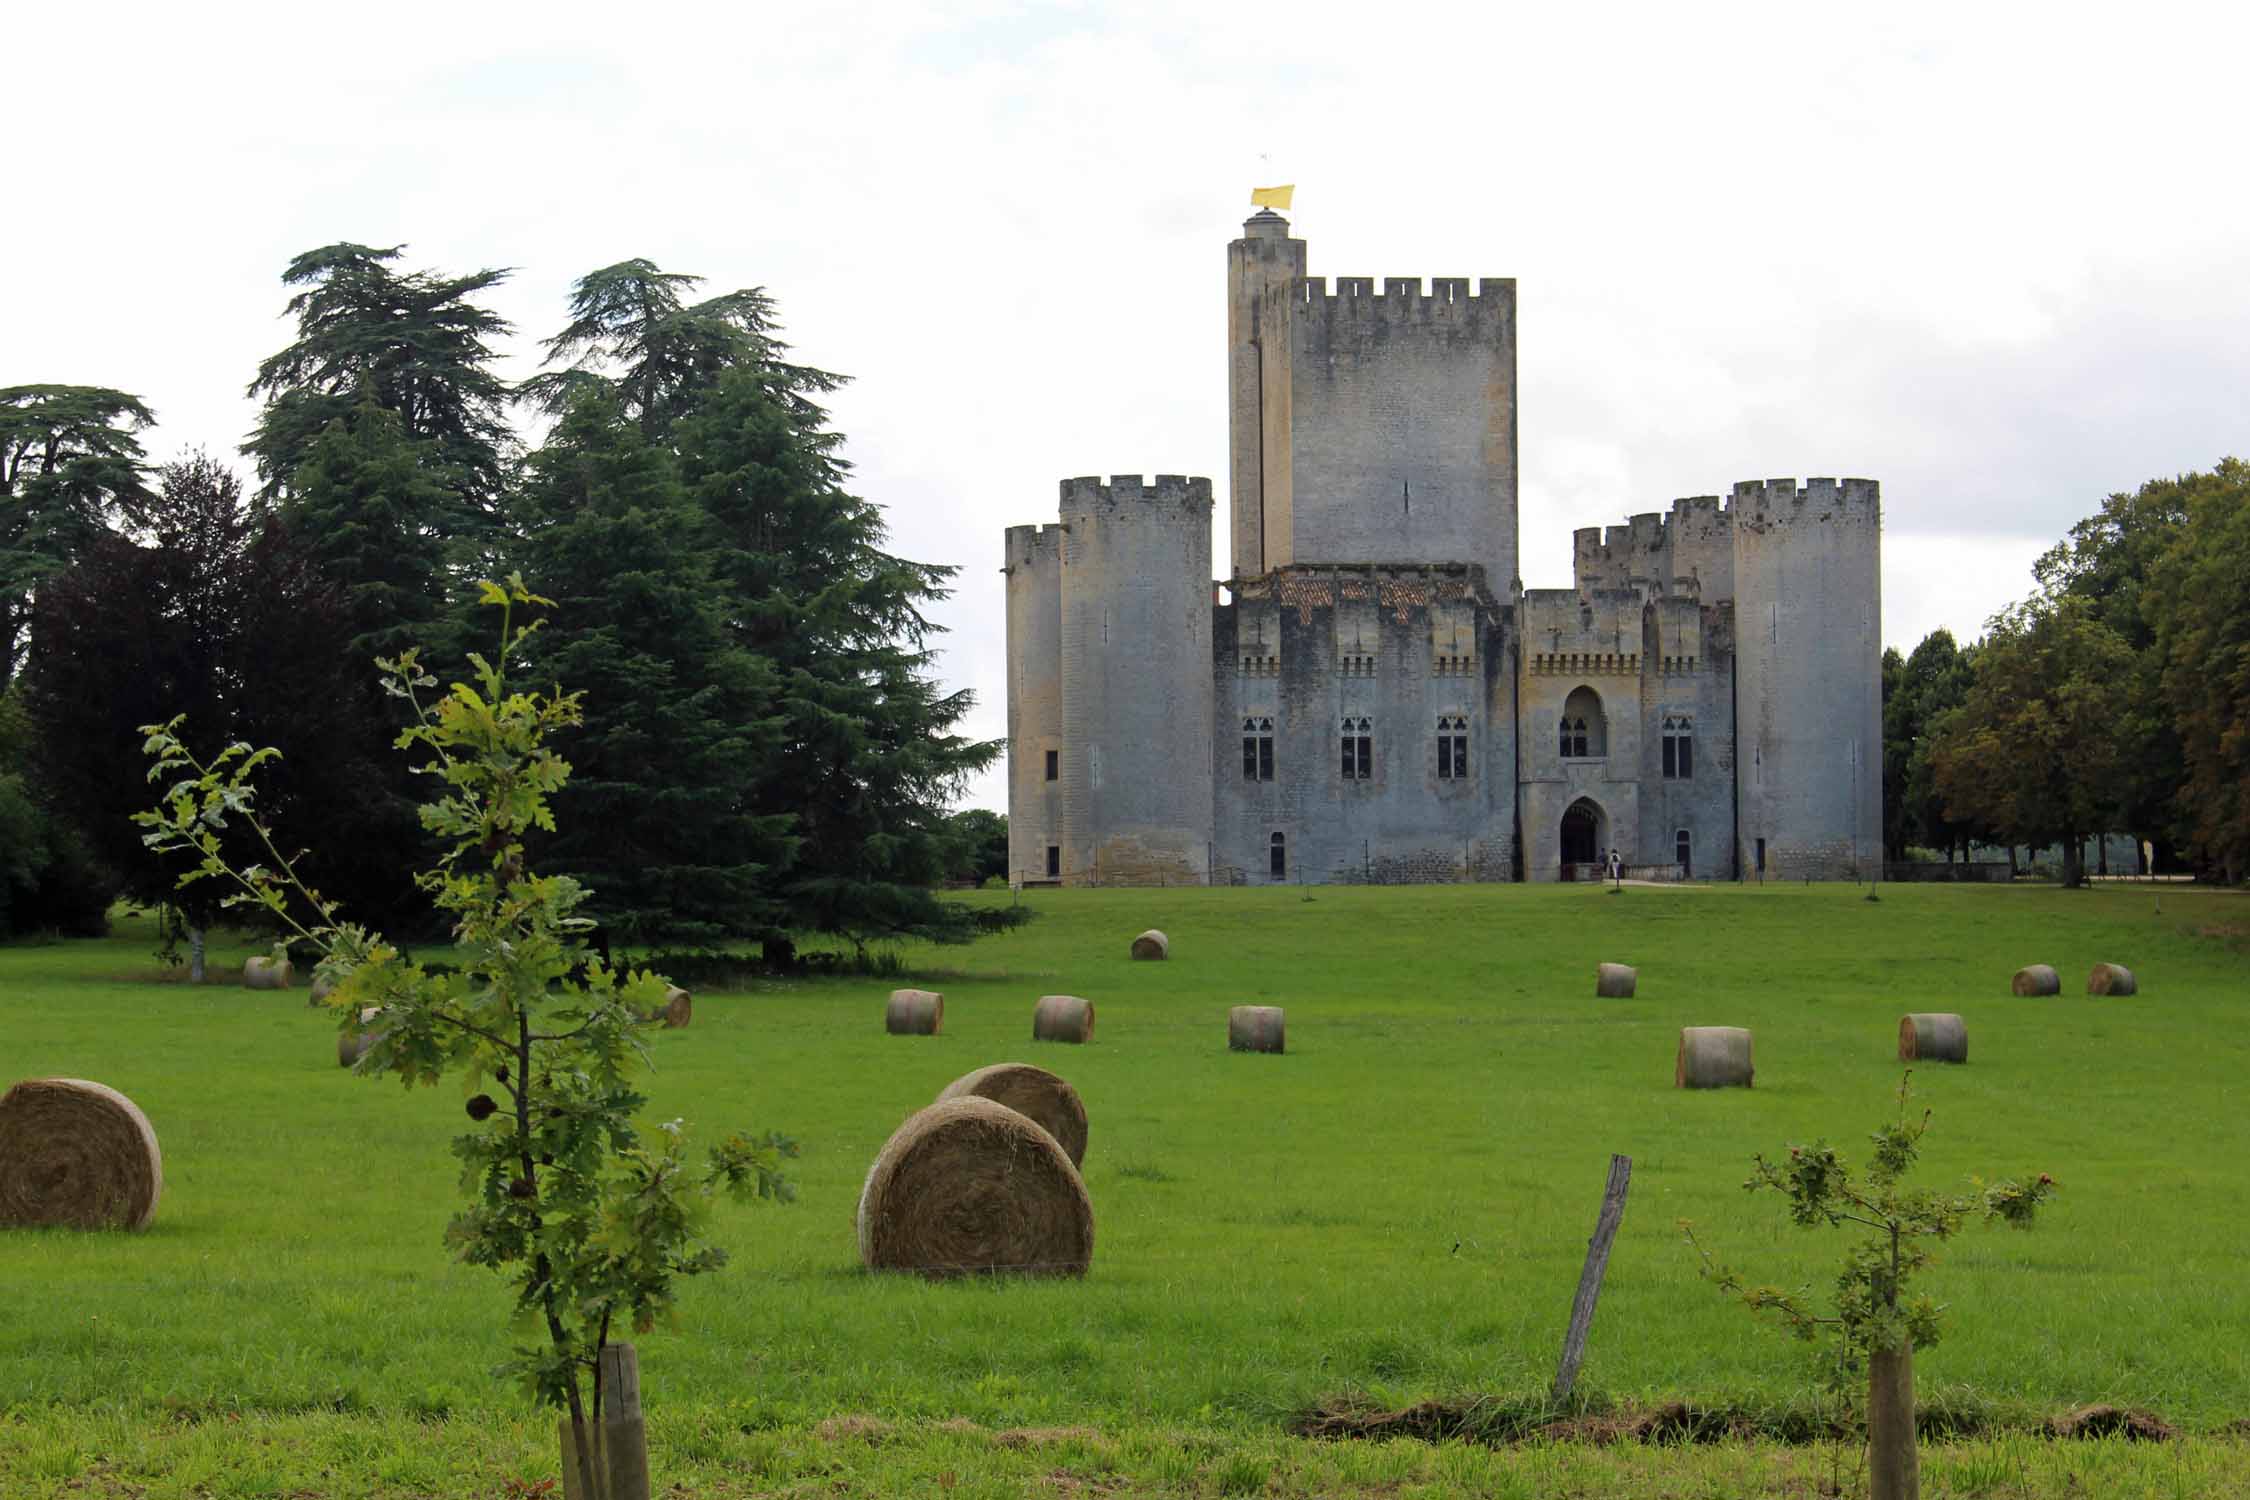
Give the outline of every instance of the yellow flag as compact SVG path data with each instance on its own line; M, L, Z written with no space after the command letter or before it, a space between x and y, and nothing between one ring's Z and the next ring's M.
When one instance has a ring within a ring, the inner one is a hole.
M1254 188L1251 197L1252 205L1285 211L1291 208L1294 184L1270 187Z

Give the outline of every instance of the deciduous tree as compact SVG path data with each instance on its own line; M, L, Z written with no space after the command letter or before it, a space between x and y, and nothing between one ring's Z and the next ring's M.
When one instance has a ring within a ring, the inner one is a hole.
M1934 784L1949 820L1987 825L2010 842L2062 845L2064 885L2083 884L2081 846L2084 836L2115 826L2121 815L2121 784L2130 765L2134 657L2128 645L2094 616L2088 600L2067 595L2034 599L1997 616L1974 658L1973 680L1962 705L1935 722L1931 764Z
M299 543L277 521L253 519L238 480L224 466L199 454L166 467L140 542L108 534L40 591L26 675L28 708L37 735L40 783L135 899L151 904L172 900L175 875L146 851L129 820L147 798L138 727L191 713L206 754L239 739L275 745L284 753L269 777L269 804L321 838L304 869L324 890L386 915L415 910L411 882L394 864L366 790L375 778L371 749L397 732L358 688L374 664L350 653L351 624L340 597ZM196 907L187 914L200 928L216 914Z
M2177 729L2185 771L2180 803L2188 839L2202 860L2232 883L2250 873L2250 464L2229 457L2208 474L2191 475L2179 481L2186 494L2185 516L2176 535L2151 568L2145 613L2155 624L2154 656L2162 662L2161 694Z

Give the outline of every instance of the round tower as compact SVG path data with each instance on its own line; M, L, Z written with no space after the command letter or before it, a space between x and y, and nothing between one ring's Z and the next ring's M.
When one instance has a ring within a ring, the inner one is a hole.
M1060 765L1063 742L1060 609L1063 532L1060 524L1012 526L1005 533L1007 628L1007 720L1009 779L1009 877L1012 882L1059 880L1062 816Z
M1880 486L1869 479L1810 479L1801 491L1790 478L1737 484L1731 501L1736 642L1736 752L1741 872L1748 879L1851 879L1870 874L1881 859Z
M1146 485L1138 475L1064 480L1060 489L1063 538L1059 618L1061 643L1061 878L1071 884L1181 884L1207 881L1213 828L1211 481L1162 474Z

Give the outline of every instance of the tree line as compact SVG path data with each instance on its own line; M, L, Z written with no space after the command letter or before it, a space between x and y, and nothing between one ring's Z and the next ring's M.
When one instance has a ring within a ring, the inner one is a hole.
M1983 639L1961 648L1947 630L1935 631L1904 658L1893 648L1883 655L1885 838L1889 858L1904 859L1910 845L1951 853L1977 843L2062 847L2064 884L2082 883L2082 842L2106 832L2128 832L2153 851L2155 869L2180 869L2232 884L2250 874L2250 464L2228 457L2208 472L2192 472L2110 496L2034 564L2036 591L1989 622Z
M155 415L132 393L62 384L0 388L0 927L95 932L115 894L151 904L183 900L128 818L153 798L142 777L140 727L186 714L184 733L205 756L236 740L279 748L259 810L305 852L302 872L357 920L396 927L425 908L407 873L427 863L418 787L393 745L405 722L374 665L411 647L439 674L459 675L478 648L472 580L516 572L557 604L524 648L522 670L585 693L585 721L557 744L574 769L542 865L586 882L608 941L693 948L750 940L785 964L800 933L960 939L973 919L930 889L973 870L992 830L946 807L1002 747L958 732L973 699L934 681L929 613L955 571L893 554L879 507L856 494L822 400L843 378L791 359L771 297L758 287L701 297L700 280L636 258L582 276L538 374L512 387L495 372L495 344L513 330L481 301L509 272L450 275L404 265L401 248L338 243L298 255L283 272L295 337L254 371L248 477L203 452L153 467L140 444ZM190 901L185 916L199 928L217 914Z

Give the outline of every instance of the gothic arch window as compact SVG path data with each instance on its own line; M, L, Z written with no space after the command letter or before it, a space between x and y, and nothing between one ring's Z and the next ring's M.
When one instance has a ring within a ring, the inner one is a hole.
M1573 690L1566 699L1560 720L1559 753L1565 759L1603 758L1606 754L1606 719L1599 696L1590 687L1582 686Z
M1348 780L1367 780L1372 778L1372 727L1370 718L1347 716L1342 720L1341 741L1341 775Z
M1468 725L1464 715L1439 716L1437 723L1438 737L1438 774L1441 779L1465 779L1470 775L1468 756Z
M1693 721L1684 714L1664 717L1661 725L1662 743L1662 776L1667 779L1691 779L1693 774Z
M1243 720L1243 774L1247 781L1272 781L1274 777L1274 729L1272 717L1251 715Z
M1269 845L1269 876L1276 881L1286 878L1286 843L1285 836L1280 830L1271 834Z

